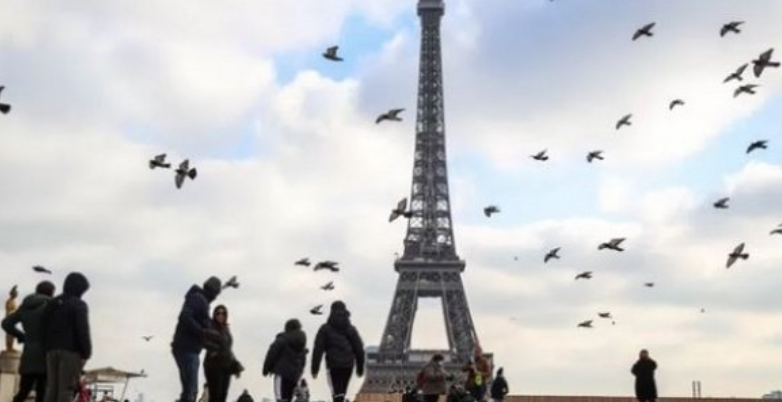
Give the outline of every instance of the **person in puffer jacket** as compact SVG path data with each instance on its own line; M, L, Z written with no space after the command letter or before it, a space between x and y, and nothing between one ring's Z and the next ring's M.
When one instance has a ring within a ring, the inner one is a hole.
M211 327L214 331L208 331L205 340L205 348L207 352L204 361L204 370L209 398L209 402L226 402L232 376L239 377L244 369L233 353L233 337L229 328L227 306L219 305L213 310Z
M292 402L294 391L303 373L306 363L306 356L308 352L306 348L306 336L298 319L290 319L285 323L284 332L278 334L267 352L263 367L263 376L274 374L274 389L276 400L280 402Z
M350 313L342 301L335 301L331 306L329 318L326 323L322 325L316 336L312 358L311 374L313 378L317 378L323 356L325 352L327 372L334 402L344 402L349 382L355 366L357 376L362 378L364 371L365 355L363 342L357 330L350 322Z

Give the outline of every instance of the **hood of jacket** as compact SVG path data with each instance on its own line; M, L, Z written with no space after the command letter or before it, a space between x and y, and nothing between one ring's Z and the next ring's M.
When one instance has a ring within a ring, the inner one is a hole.
M26 296L20 306L20 310L34 310L44 305L51 299L49 296L38 294L31 294Z
M80 298L86 293L90 286L89 282L86 277L82 274L78 272L74 272L69 274L66 278L64 282L63 290L63 294Z
M303 352L306 348L306 334L299 329L283 332L278 334L276 338L280 341L284 343L294 351L297 352Z
M341 332L343 332L350 328L351 324L350 317L350 313L347 309L343 310L332 310L328 319L327 322L329 325Z

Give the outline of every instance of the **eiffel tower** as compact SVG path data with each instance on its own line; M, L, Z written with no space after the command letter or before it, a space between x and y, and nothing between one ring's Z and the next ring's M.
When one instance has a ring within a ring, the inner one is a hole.
M440 24L445 8L443 0L418 0L418 12L422 28L420 55L416 132L413 175L410 201L412 216L409 220L402 255L394 264L399 277L391 308L379 348L368 351L367 376L359 393L383 393L397 391L413 385L418 371L436 352L445 356L445 368L455 375L473 355L478 339L470 312L461 276L466 264L456 253L450 206L445 143L444 105L440 31ZM448 343L448 350L411 350L411 336L419 298L441 298Z

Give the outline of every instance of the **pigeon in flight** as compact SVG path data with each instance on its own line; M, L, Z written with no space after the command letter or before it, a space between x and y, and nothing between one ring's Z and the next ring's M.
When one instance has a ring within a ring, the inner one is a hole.
M499 207L492 205L488 205L490 206L485 207L483 211L484 211L484 215L487 217L491 217L491 215L495 213L499 213L500 211Z
M608 249L617 251L621 252L625 250L624 249L620 247L620 244L626 240L626 238L615 238L607 242L602 243L598 246L598 250Z
M177 188L180 189L182 186L186 177L188 177L192 180L196 179L197 173L196 168L189 168L189 160L185 159L176 170L175 183Z
M172 164L168 163L165 163L166 156L165 152L164 154L160 154L155 156L152 160L149 161L149 167L150 169L161 168L170 168Z
M652 282L647 282L643 284L645 285L643 286L648 287L654 287L655 284Z
M612 319L611 313L609 312L605 312L601 313L598 313L598 316L601 318L608 319Z
M560 257L558 254L561 248L557 247L549 251L544 258L544 263L546 263L551 259L560 259Z
M669 110L673 110L677 105L680 106L682 106L686 103L682 100L680 99L676 99L672 101L671 101L669 105Z
M752 142L748 147L746 151L747 155L748 154L755 150L760 149L764 149L764 150L768 148L768 140L757 140L759 141Z
M338 262L326 260L327 261L322 261L317 263L313 268L313 271L316 271L325 269L329 270L333 272L337 272L340 270L338 266L337 268Z
M301 266L309 267L311 264L310 260L307 258L302 258L294 263L294 265Z
M149 342L153 339L154 336L143 336L141 337L144 341Z
M773 48L761 54L758 59L752 60L754 76L760 77L765 68L770 67L776 68L780 67L780 63L772 61L771 59L773 51Z
M705 308L701 308L700 311L701 313L705 313L706 309L705 311Z
M653 35L652 29L655 25L654 21L638 29L634 34L632 38L633 42L634 41L638 39L642 36L645 36L652 37Z
M729 208L728 203L730 199L729 197L725 197L716 201L713 205L714 208L721 209L727 209Z
M737 88L734 92L734 98L741 94L741 93L745 93L753 95L756 93L755 88L759 87L759 85L753 84L746 84Z
M592 161L596 159L600 160L604 160L604 157L602 156L603 152L602 150L596 150L588 153L587 158L588 163L592 163Z
M746 260L749 258L749 254L744 252L745 243L741 243L728 255L728 259L727 261L726 268L730 268L738 259L742 259Z
M11 105L2 103L0 103L0 112L4 114L5 114L9 113L11 109ZM5 86L0 86L0 94L2 94L3 89L4 91Z
M343 61L343 58L339 57L337 54L339 47L340 46L332 46L327 48L325 52L321 55L325 58L332 61L339 62Z
M782 235L782 225L781 223L778 227L770 232L770 235L774 235L777 234Z
M585 271L575 276L575 280L582 279L592 279L592 271Z
M310 310L310 314L315 315L321 315L324 313L322 312L323 304L316 306L311 309Z
M741 21L733 21L723 25L720 31L720 36L723 37L729 32L732 32L738 35L741 31L738 27L745 22Z
M630 121L632 114L628 114L624 116L616 123L616 130L618 130L623 126L631 126L632 124Z
M593 320L588 320L578 324L577 327L586 328L593 328L592 326Z
M404 216L406 218L411 218L413 214L412 211L407 211L407 198L403 198L403 199L399 201L395 209L392 210L389 218L389 222L393 222L395 220L400 216Z
M545 149L534 155L531 155L530 157L538 161L546 161L550 158L546 155L547 150Z
M333 281L332 281L322 286L321 287L322 290L329 291L334 290L334 286Z
M402 118L398 115L406 109L400 108L398 109L392 109L387 112L380 115L376 118L376 124L378 124L385 120L392 121L402 121Z
M33 266L32 268L34 272L48 274L52 274L52 271L42 266L35 265L37 266Z
M231 276L233 277L229 278L223 286L223 289L230 288L238 289L240 285L238 281L236 276Z
M745 65L740 66L737 70L724 79L723 83L726 83L732 80L742 81L743 80L742 75L748 66L748 64L743 64Z

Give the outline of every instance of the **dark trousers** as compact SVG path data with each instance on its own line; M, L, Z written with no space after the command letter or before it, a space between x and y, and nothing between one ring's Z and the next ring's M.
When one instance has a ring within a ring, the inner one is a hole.
M352 374L353 368L332 368L328 370L328 380L332 394L333 402L344 402L347 390Z
M47 383L46 374L22 374L20 380L18 393L17 393L12 402L24 402L27 398L34 387L35 389L35 402L44 402L44 398L45 396Z
M222 370L218 367L214 367L211 365L204 364L204 371L206 380L206 384L209 394L209 402L226 402L231 380L231 375L226 370Z
M277 375L274 375L274 391L277 402L291 402L292 400L293 394L298 382L296 379L287 379Z
M436 394L424 394L423 397L424 402L438 402L440 395Z
M198 390L198 375L200 362L199 353L191 353L175 351L173 353L178 368L182 390L180 395L179 402L196 402Z
M83 367L81 358L78 353L64 350L53 350L48 352L46 356L47 362L47 383L44 402L72 402L75 394L78 390L78 386L81 373Z

